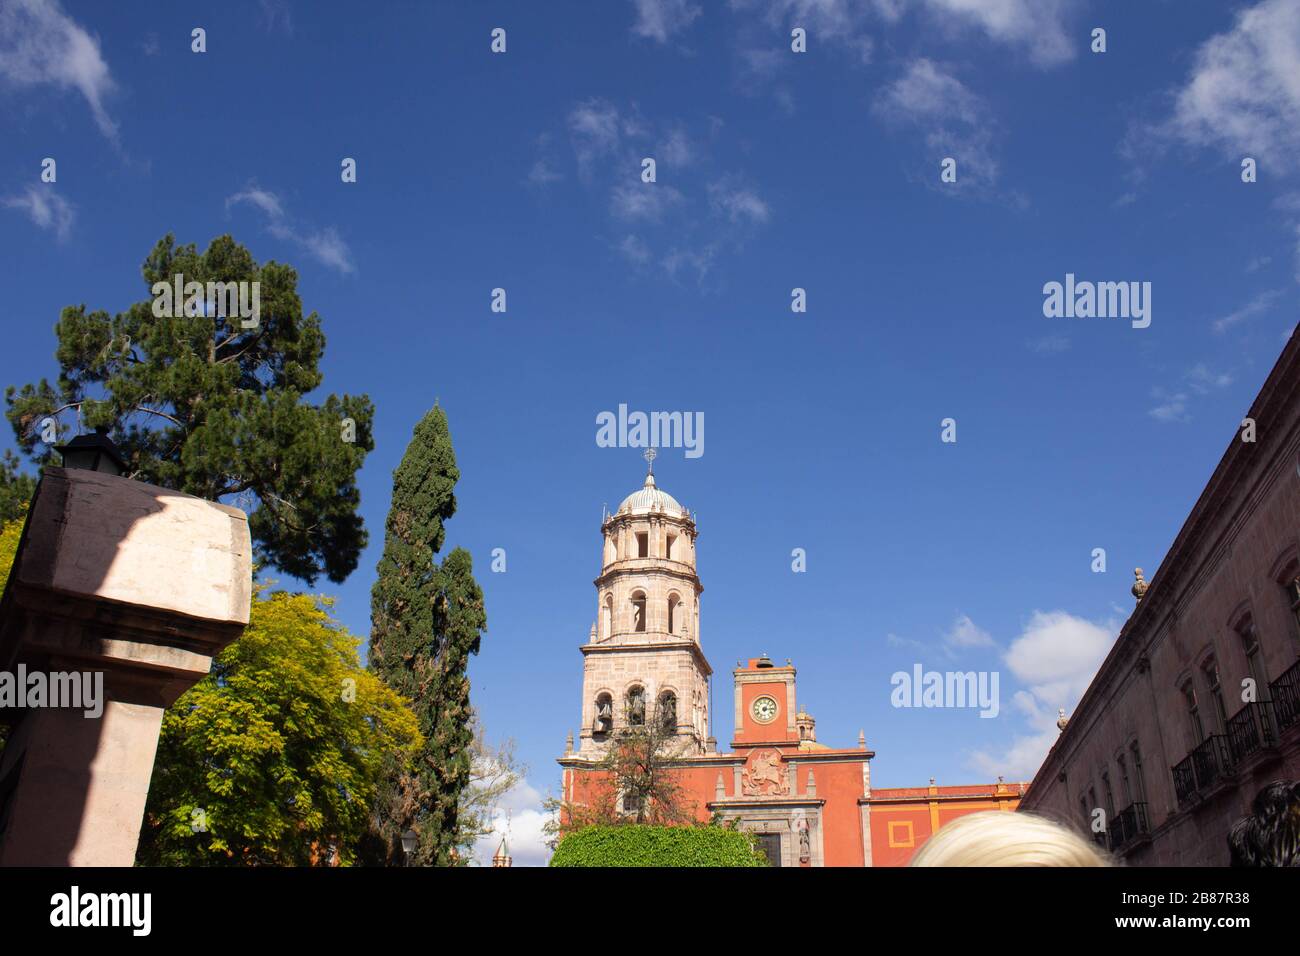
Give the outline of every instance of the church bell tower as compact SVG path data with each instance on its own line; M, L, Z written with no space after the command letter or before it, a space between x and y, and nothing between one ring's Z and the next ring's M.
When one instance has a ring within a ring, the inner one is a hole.
M703 754L709 733L709 678L712 672L699 644L699 600L703 589L696 572L696 524L689 511L657 486L653 471L654 449L645 454L650 467L642 487L624 499L615 513L604 515L601 571L595 582L599 612L587 643L581 646L584 657L582 721L577 757L599 758L612 734L622 726L656 720L678 739L681 755Z

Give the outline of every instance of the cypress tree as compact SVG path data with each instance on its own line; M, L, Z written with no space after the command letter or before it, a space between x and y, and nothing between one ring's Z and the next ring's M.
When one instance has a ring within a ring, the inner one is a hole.
M445 412L436 406L416 425L413 437L394 476L393 496L386 524L385 545L372 595L370 665L393 690L410 699L425 743L411 766L391 766L388 784L376 803L370 861L395 863L401 860L400 835L410 827L418 834L417 848L408 862L417 865L452 865L465 862L456 855L457 813L461 792L469 781L473 734L470 722L468 659L478 651L486 620L482 591L473 577L471 555L457 547L439 564L435 557L446 540L443 523L456 512L454 486L459 477Z

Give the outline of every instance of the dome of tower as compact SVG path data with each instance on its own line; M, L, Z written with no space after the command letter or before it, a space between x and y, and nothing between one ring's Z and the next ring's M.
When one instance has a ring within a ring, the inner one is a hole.
M643 487L623 500L618 509L618 513L647 513L653 511L663 511L675 514L687 514L686 510L670 495L657 488L653 474L649 473L646 478Z

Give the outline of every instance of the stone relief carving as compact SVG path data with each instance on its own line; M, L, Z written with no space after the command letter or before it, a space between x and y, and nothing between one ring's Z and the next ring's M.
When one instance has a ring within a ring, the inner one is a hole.
M788 791L788 782L781 766L779 752L770 749L756 752L742 775L742 790L745 795L785 795Z

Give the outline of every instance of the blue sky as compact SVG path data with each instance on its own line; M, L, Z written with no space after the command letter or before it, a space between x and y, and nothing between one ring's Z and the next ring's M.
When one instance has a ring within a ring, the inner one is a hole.
M715 736L730 740L729 667L760 652L796 662L800 701L817 716L819 740L848 747L865 728L878 787L1030 778L1053 733L1057 706L1072 707L1128 611L1134 565L1153 573L1295 323L1300 225L1300 2L1119 4L1058 0L639 0L603 3L125 4L0 2L0 259L6 298L0 384L55 375L53 323L68 303L115 311L147 296L138 265L165 232L201 246L227 231L262 258L294 263L304 304L323 316L325 391L369 394L377 405L376 447L359 478L372 547L337 593L339 618L364 636L391 480L415 421L437 400L448 410L462 475L448 543L470 549L487 598L489 629L470 674L491 738L514 737L531 772L512 804L518 858L536 861L537 795L557 786L556 756L580 718L581 644L595 615L600 513L641 485L640 450L596 446L596 415L619 407L704 413L704 455L665 448L655 466L660 485L699 514L703 646L715 669ZM890 674L914 666L1000 672L1001 714L892 708ZM1151 282L1151 327L1137 330L1125 319L1044 317L1043 286L1070 273L1082 280ZM40 182L42 158L58 160L57 184ZM358 182L340 182L342 158L357 159ZM957 159L957 183L940 183L940 162ZM1258 182L1241 182L1244 156L1258 160ZM792 28L807 30L807 53L790 51ZM657 159L657 183L639 180L645 156ZM507 572L489 571L492 548L506 549ZM207 53L191 53L192 28L206 29ZM507 289L507 313L489 311L495 287ZM957 420L957 442L940 442L940 421ZM1089 51L1093 27L1106 29L1106 53ZM790 311L794 287L807 289L807 313ZM791 549L806 549L807 572L791 572ZM489 51L494 27L506 29L506 53ZM1096 547L1107 549L1107 573L1090 571Z

